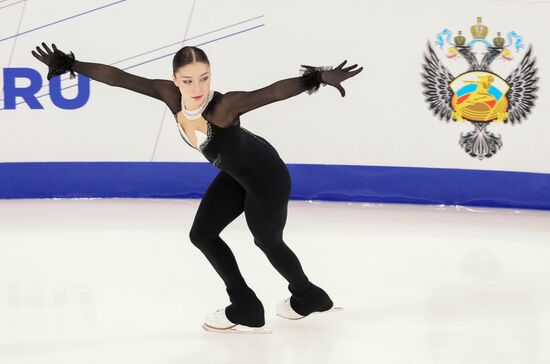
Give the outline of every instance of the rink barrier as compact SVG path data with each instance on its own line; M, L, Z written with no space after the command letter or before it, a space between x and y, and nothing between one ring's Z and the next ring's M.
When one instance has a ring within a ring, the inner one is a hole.
M361 202L477 206L550 210L550 174L521 172L430 168L343 165L287 164L293 181L291 199L298 200L352 201ZM201 198L208 185L219 170L207 163L179 162L29 162L13 163L0 163L0 199L58 198Z

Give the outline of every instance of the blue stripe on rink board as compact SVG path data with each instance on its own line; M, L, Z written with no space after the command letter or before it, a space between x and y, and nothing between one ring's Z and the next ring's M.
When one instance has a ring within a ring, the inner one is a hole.
M460 205L539 209L550 210L550 174L498 171L430 168L295 164L287 164L293 180L291 199L304 200L353 201L372 202ZM0 199L26 198L200 198L219 170L207 163L173 162L24 162L20 163L0 163Z

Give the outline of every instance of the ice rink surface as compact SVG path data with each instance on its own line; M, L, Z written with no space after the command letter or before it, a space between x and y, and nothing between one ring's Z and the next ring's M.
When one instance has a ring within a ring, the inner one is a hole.
M188 233L200 200L122 199L72 200L0 200L0 363L112 364L293 363L422 363L539 364L550 362L550 211L331 202L291 201L284 240L295 251L311 281L324 288L344 311L289 321L275 316L275 303L289 295L286 284L255 245L242 214L221 235L234 251L244 276L265 305L267 325L274 331L272 335L220 334L204 332L201 328L205 314L229 304L222 282L202 254L189 242Z

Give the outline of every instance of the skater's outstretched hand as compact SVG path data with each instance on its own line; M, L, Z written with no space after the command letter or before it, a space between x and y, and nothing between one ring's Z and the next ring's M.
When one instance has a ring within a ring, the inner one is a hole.
M31 51L32 55L37 59L49 67L47 78L49 81L54 76L63 74L67 72L67 71L71 71L71 78L75 77L72 67L75 59L73 53L71 52L67 54L59 50L52 42L53 52L46 43L42 42L43 50L38 45L36 48L37 52Z
M342 68L347 61L346 59L345 61L335 68L330 70L323 71L321 77L324 82L336 88L340 91L342 97L346 96L345 95L345 91L340 83L345 80L356 75L362 71L363 67L357 69L352 71L358 65L356 64L352 65L345 68Z

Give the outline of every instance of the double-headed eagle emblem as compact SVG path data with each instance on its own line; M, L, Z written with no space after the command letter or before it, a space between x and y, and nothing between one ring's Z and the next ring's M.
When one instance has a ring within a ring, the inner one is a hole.
M495 60L512 61L524 48L522 37L513 32L507 34L508 41L498 33L491 44L486 38L489 30L478 17L477 24L471 27L472 39L468 41L460 30L455 38L447 28L437 35L436 45L445 52L448 59L464 59L468 66L468 70L456 77L450 73L429 43L425 55L422 75L425 99L433 113L442 120L449 121L470 122L475 126L475 130L461 134L459 145L471 156L481 159L493 156L502 146L501 136L487 131L488 124L501 122L513 124L519 123L527 117L535 103L538 79L532 47L528 48L519 64L505 79L491 70L491 65ZM477 53L483 56L478 58Z

